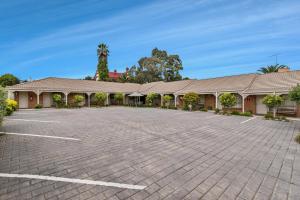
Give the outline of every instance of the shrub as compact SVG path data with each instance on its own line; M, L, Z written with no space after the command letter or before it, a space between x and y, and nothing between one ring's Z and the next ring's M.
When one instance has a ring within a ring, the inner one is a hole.
M172 98L170 95L164 95L163 98L164 105L168 108L169 108Z
M117 105L121 105L124 98L124 95L121 93L116 93L114 96L115 101L119 104Z
M63 103L61 94L53 94L52 99L53 97L53 101L57 109L58 108L59 108L63 106Z
M263 98L263 104L265 104L269 109L273 109L273 118L277 117L276 116L277 108L282 104L284 100L281 96L277 95L268 95Z
M241 112L240 114L241 116L245 116L249 117L253 116L251 112L247 111L245 112Z
M212 106L208 106L207 109L209 110L213 110Z
M6 106L5 110L5 114L3 115L7 116L10 116L14 111L12 107Z
M199 101L199 95L195 93L191 92L186 94L183 97L183 104L184 104L183 106L184 110L191 110L195 109L196 106L198 101Z
M231 114L234 115L240 115L242 114L238 111L232 111Z
M219 114L220 113L220 109L216 108L215 110L215 114Z
M106 99L107 101L107 94L103 92L98 92L100 93L96 93L95 96L96 104L99 106L104 106L105 104Z
M17 109L18 103L14 100L10 99L6 99L6 107L10 107L14 110L12 111L16 111Z
M230 93L224 93L218 98L220 98L220 102L223 107L223 108L227 109L225 108L230 108L236 104L237 100L236 96Z
M35 109L41 109L42 107L42 105L40 104L36 104L35 107Z
M153 106L154 99L158 97L159 96L155 93L148 93L146 97L146 104L151 107Z
M300 86L298 83L297 86L292 88L289 93L289 97L291 101L294 101L298 104L300 104Z
M3 119L3 115L4 117L6 110L5 112L6 108L6 102L7 94L5 90L0 85L0 124L1 126Z
M81 107L81 104L84 100L85 99L83 95L75 95L74 98L74 103L76 107Z
M205 108L201 108L200 111L205 112L209 111Z
M274 119L273 115L272 114L268 112L268 113L264 115L264 117L266 120L273 119Z
M298 132L298 134L295 138L295 142L299 143L300 145L300 134Z

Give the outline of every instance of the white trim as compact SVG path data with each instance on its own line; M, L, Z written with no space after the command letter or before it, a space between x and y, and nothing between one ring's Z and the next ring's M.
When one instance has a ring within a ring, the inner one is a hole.
M34 122L49 123L59 123L59 121L49 121L39 120L35 120L21 119L7 119L5 120L14 121L21 121L30 122Z
M112 187L122 188L125 189L142 190L147 187L146 186L134 185L117 183L109 182L97 181L80 179L66 178L62 177L46 176L38 175L20 174L16 174L0 173L0 177L11 178L21 178L34 179L45 180L62 182L77 183L81 184L94 185Z
M67 137L52 136L46 135L39 135L33 134L13 133L4 132L0 132L0 134L11 135L23 136L38 137L46 138L57 139L67 140L80 141L80 139Z

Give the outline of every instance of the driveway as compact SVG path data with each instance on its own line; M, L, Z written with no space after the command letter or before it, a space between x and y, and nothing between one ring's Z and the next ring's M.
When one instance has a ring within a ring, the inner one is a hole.
M117 199L254 199L300 199L300 145L294 142L295 135L299 132L300 122L285 122L269 121L258 118L251 118L235 116L222 116L211 113L142 108L111 107L98 109L67 109L22 110L5 119L0 135L0 199Z

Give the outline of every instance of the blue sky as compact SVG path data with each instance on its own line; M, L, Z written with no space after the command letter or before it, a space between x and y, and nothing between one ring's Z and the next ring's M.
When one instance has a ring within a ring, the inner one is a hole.
M183 75L193 78L203 78L255 72L259 67L275 63L275 58L270 55L279 54L277 61L281 64L288 64L293 70L300 69L300 0L294 0L196 0L163 0L152 1L132 0L128 1L120 0L109 1L105 0L62 0L40 1L34 0L12 0L0 2L0 74L7 73L13 73L22 79L52 77L82 78L95 73L97 62L96 50L98 43L103 42L108 44L110 50L109 65L110 70L124 71L125 67L135 65L139 58L150 55L151 50L155 47L166 50L172 54L179 54L183 61L184 68Z

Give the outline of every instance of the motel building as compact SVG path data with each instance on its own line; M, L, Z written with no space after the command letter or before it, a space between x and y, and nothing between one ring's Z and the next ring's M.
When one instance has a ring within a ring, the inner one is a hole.
M194 92L200 95L200 100L199 104L204 108L211 110L217 108L222 109L218 97L225 92L229 92L236 95L237 99L237 103L232 109L242 111L250 111L254 114L262 115L268 113L268 108L262 102L265 95L272 94L277 94L285 97L285 101L278 110L278 114L300 117L300 108L295 102L291 102L287 97L289 91L293 87L300 83L300 71L290 71L284 69L276 73L262 74L245 74L198 80L186 80L170 82L155 82L143 84L108 82L82 80L59 78L47 78L24 83L8 87L9 98L17 100L20 109L34 108L38 104L45 108L53 107L52 95L56 93L62 94L66 105L72 103L74 95L81 94L85 97L84 106L88 107L93 106L95 93L104 91L107 95L107 105L115 105L116 103L112 96L117 93L123 93L124 96L123 105L133 105L135 102L135 97L132 97L132 94L140 94L139 103L144 105L146 95L151 92L158 94L158 98L154 101L154 106L160 106L162 103L162 96L170 94L173 98L172 104L176 107L181 107L183 95L190 92Z

